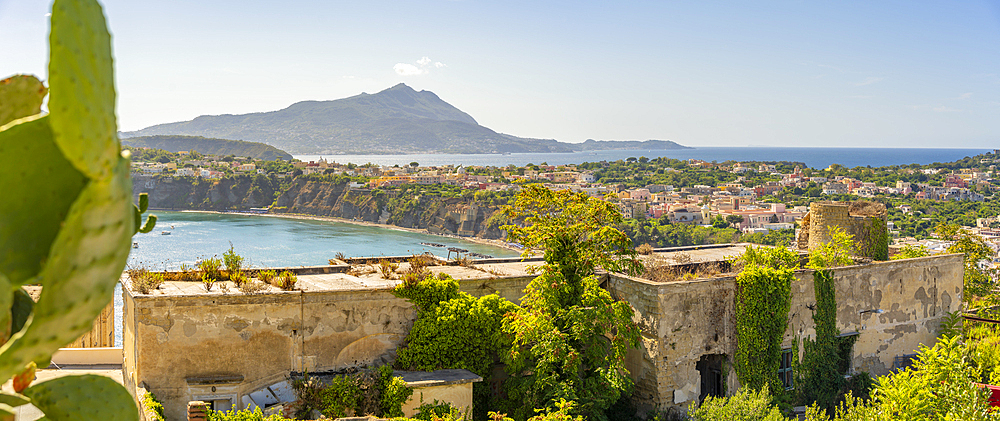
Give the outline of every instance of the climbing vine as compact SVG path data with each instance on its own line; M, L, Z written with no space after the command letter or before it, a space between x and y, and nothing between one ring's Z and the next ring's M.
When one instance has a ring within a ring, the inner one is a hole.
M867 257L879 261L884 261L888 260L888 255L889 233L884 217L870 217L859 230L856 240L856 248L858 256Z
M744 268L736 278L737 288L735 305L737 336L737 350L735 358L736 375L742 385L758 390L766 386L773 390L783 390L776 374L780 366L782 337L787 328L791 294L791 282L794 278L795 262L797 258L793 252L783 248L757 248L749 247L743 257Z
M837 328L837 312L836 289L833 271L828 268L852 264L849 254L854 245L851 236L838 229L831 229L831 241L810 253L808 267L815 269L814 276L815 305L813 316L816 335L815 339L804 339L803 344L803 357L796 373L797 390L801 402L810 405L814 403L830 412L841 399L847 383L843 376L848 368L855 337L839 337L840 332Z

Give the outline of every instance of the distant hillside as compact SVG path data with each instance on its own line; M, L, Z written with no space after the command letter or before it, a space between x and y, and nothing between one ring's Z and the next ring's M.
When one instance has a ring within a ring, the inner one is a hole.
M276 159L291 160L293 155L269 145L261 143L236 140L219 139L196 136L168 135L156 135L121 139L124 146L146 147L166 150L171 152L188 151L197 151L201 153L225 156L231 155L266 160L272 160Z
M428 91L416 91L403 83L374 94L362 94L332 101L302 101L278 111L236 115L201 116L189 121L157 125L133 132L122 133L124 137L159 135L191 135L261 142L298 154L441 153L507 153L530 152L571 152L579 149L579 145L549 140L523 138L496 132L479 124L471 116L439 98L436 94Z
M660 150L683 149L693 149L693 148L681 145L671 141L656 140L638 141L601 141L589 139L579 145L574 145L576 150Z

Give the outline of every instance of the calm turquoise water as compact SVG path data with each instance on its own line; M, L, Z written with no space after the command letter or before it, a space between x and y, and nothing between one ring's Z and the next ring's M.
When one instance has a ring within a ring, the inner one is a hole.
M231 244L237 253L246 257L253 266L284 267L323 265L339 251L350 257L388 256L430 252L443 257L447 257L447 249L424 246L420 242L439 243L497 257L516 257L518 253L502 248L478 244L460 239L385 228L335 222L230 214L153 211L159 217L155 230L148 234L138 234L132 238L139 246L132 249L129 260L131 265L143 264L154 269L178 269L181 264L194 265L198 260L215 256L221 257ZM165 230L171 234L162 235Z
M529 163L540 164L544 162L551 165L578 164L584 162L612 161L643 156L650 158L665 157L677 159L698 159L706 161L782 161L803 162L809 167L823 169L834 163L849 167L864 166L881 167L879 166L918 164L924 165L936 162L952 162L968 156L973 156L989 151L985 149L914 148L841 148L819 147L699 147L694 149L658 150L591 151L568 153L517 153L508 155L490 154L421 154L399 155L322 155L331 162L363 164L369 162L381 165L397 165L404 166L414 161L426 166L437 165L460 165L506 166L510 164L521 166ZM294 157L304 161L318 160L321 155L297 155Z

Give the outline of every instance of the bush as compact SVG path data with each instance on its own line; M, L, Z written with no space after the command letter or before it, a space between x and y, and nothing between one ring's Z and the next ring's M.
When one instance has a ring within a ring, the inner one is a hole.
M379 270L381 274L383 279L394 279L395 272L398 268L398 263L391 262L384 259L379 261Z
M244 285L250 282L250 281L244 272L239 271L229 273L229 280L233 282L237 287L242 289Z
M271 284L273 279L277 277L277 272L273 270L263 270L258 272L257 277L260 281Z
M462 418L462 414L460 410L447 402L440 402L436 399L431 403L424 403L417 408L417 412L412 419L426 421L435 421L445 419L457 420Z
M372 371L363 371L352 374L340 375L333 378L330 383L325 385L316 378L295 379L293 386L298 399L290 408L298 418L311 418L314 410L329 418L343 417L352 414L356 416L373 415L380 417L403 417L402 406L413 392L400 377L394 377L392 369L388 366L382 366Z
M227 271L230 273L239 272L241 271L245 262L245 258L235 253L234 248L230 241L230 246L229 250L223 253L223 259L225 263Z
M222 260L218 258L214 257L213 258L205 259L199 262L198 263L198 267L202 274L202 280L206 277L210 278L213 282L221 280L221 270Z
M286 270L281 273L278 277L272 279L272 285L273 285L284 290L290 290L294 289L297 279L296 275L291 272Z
M652 245L648 243L646 243L636 247L636 251L638 254L645 255L650 255L652 254L654 249Z
M761 389L756 391L748 387L741 388L738 393L730 397L707 397L701 405L693 405L689 411L689 416L692 421L715 421L719 420L736 421L785 421L786 419L781 413L778 407L774 406L766 382Z
M142 397L142 402L144 407L155 414L155 419L149 420L150 421L164 421L164 409L162 404L152 393L147 391Z
M142 294L148 294L153 290L157 289L165 280L163 273L151 272L144 268L138 268L134 269L128 269L126 272L130 280L130 284L132 291Z
M276 414L268 416L264 416L260 408L255 408L252 412L248 409L238 410L234 409L225 412L221 411L215 411L209 410L207 421L293 421Z
M254 295L262 292L267 289L267 284L257 281L246 280L238 285L239 289L243 294L248 295Z

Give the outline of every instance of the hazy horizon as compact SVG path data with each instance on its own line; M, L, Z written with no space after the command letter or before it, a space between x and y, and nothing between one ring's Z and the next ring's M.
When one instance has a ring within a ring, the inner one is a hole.
M587 2L480 3L475 1L375 2L361 3L302 1L287 4L185 1L156 3L109 0L103 2L113 36L119 97L118 114L122 132L209 115L275 111L304 100L330 100L383 90L401 82L419 90L429 90L497 132L574 143L586 140L670 140L686 146L993 148L1000 134L1000 4L988 0L957 3L908 2L815 4L789 1L758 5L710 3L677 4L649 2L610 5ZM46 75L48 0L0 1L0 35L7 44L0 52L0 77L18 73Z

